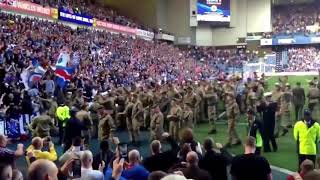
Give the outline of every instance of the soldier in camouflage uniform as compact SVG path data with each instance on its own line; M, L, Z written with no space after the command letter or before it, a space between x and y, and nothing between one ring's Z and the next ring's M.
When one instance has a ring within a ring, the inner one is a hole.
M317 121L319 120L319 105L320 91L312 81L308 84L310 84L309 93L308 92L307 96L309 100L308 107L310 109L312 116L313 119Z
M179 100L175 98L171 101L171 105L169 113L167 117L170 123L169 124L169 133L174 140L178 141L179 139L179 135L180 123L182 115L182 111L181 107L180 107L177 102Z
M153 107L153 112L151 116L150 129L151 132L150 133L151 135L150 140L161 140L162 133L164 132L163 127L164 122L164 118L162 113L158 104L155 104Z
M48 116L46 111L43 111L40 116L35 116L37 117L33 118L32 123L29 124L29 129L32 133L32 137L39 137L43 138L49 136L51 131L57 132L59 130L54 126L54 122L53 119L49 116Z
M247 102L246 102L248 110L247 108L248 111L249 109L255 112L257 112L256 109L257 98L256 87L251 87L249 90L248 94L247 95Z
M98 132L99 118L98 114L99 109L101 109L104 107L102 106L97 102L97 98L94 98L94 100L92 104L91 104L89 108L90 116L91 119L93 124L92 129L92 136L93 138L97 138L98 136Z
M209 132L209 134L215 134L216 132L215 121L217 120L216 109L218 98L217 94L214 91L213 87L209 85L206 90L204 96L205 100L206 98L207 103L208 107L207 105L208 117L211 128Z
M88 129L86 130L82 130L82 135L85 139L85 144L88 145L90 144L91 134L92 124L93 126L92 120L88 111L88 105L85 103L81 105L81 110L76 113L75 117L81 121L85 126Z
M205 113L206 115L205 111L206 113L205 105L205 101L204 96L205 92L204 91L204 87L202 83L199 84L201 85L197 86L199 87L195 89L197 90L195 91L198 97L199 102L199 106L198 115L200 121L205 121ZM196 121L195 124L197 123Z
M227 95L226 93L226 113L228 121L228 142L225 147L229 147L233 145L240 145L241 143L241 142L238 135L236 131L236 124L237 118L240 113L240 111L235 99L234 94L232 94L228 93Z
M104 109L103 112L102 116L99 122L99 128L98 132L99 136L99 141L107 140L113 137L114 132L116 127L115 126L114 121L111 115L113 110L111 109Z
M193 111L190 104L184 104L182 119L181 125L181 129L188 128L192 128L190 129L194 128L193 121L194 118Z
M56 111L58 107L58 105L54 97L51 96L47 99L39 97L39 99L47 104L46 107L48 107L48 114L51 118L55 120L56 116Z
M118 90L116 99L115 100L115 122L119 123L118 124L118 126L122 126L125 125L126 121L126 118L123 112L125 111L126 105L126 97L123 90Z
M284 136L287 132L288 134L288 128L291 127L292 127L292 123L290 111L292 107L291 103L292 99L292 94L291 89L289 84L286 84L286 88L284 92L282 94L280 99L281 103L280 110L280 124L282 131L282 136Z
M132 96L131 93L127 99L126 106L126 108L123 113L119 113L122 114L126 117L126 122L127 128L129 135L130 142L135 143L135 140L133 135L132 114L132 110L134 105Z
M196 124L199 120L199 108L200 100L200 96L199 96L195 93L193 92L193 88L190 86L188 86L186 90L186 95L184 97L184 104L189 104L189 105L191 108L193 112L193 117L194 117L193 121L193 125L197 125Z
M271 97L271 101L276 102L277 102L278 106L276 107L282 107L281 106L281 102L280 100L283 92L282 91L279 83L275 83L275 88L272 93ZM278 108L277 112L276 113L275 124L276 122L275 129L275 136L278 137L280 132L280 108Z
M140 129L143 124L144 116L144 110L141 101L139 99L137 94L133 94L133 99L132 116L132 121L133 137L134 141L139 145L140 141Z

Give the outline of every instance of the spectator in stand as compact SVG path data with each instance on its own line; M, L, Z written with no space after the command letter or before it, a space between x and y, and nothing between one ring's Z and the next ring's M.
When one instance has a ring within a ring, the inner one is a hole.
M86 150L81 156L81 176L80 180L94 179L97 180L103 180L104 177L102 172L105 167L105 163L102 161L99 167L99 170L93 170L92 168L93 156L91 151Z
M32 143L26 150L27 153L32 152L36 160L39 159L46 159L52 161L58 160L57 159L57 154L53 144L50 138L46 138L42 139L40 137L36 137L32 139ZM42 151L44 145L48 147L48 151ZM29 157L26 157L27 161L30 165Z
M23 146L24 148L23 144L18 144L17 146L17 150L15 151L13 151L9 149L6 147L8 142L8 141L5 135L0 134L0 162L3 163L14 165L15 159L23 155L24 155L24 151Z
M83 141L81 138L82 137L75 137L72 141L72 145L69 150L68 150L58 158L62 165L63 164L68 160L72 158L77 158L79 159L84 152L84 148Z
M22 174L20 170L16 169L15 168L12 172L12 180L23 180L24 179Z
M319 14L318 12L319 4L315 2L314 3L296 4L285 5L275 6L274 8L272 22L273 27L272 31L273 35L285 36L298 35L317 35L320 30L316 28L312 29L307 29L307 26L318 26L319 20Z
M144 168L140 163L140 158L141 160L140 154L138 150L134 149L135 150L131 150L128 155L128 161L129 159L128 165L124 171L122 173L122 177L127 178L125 179L140 180L147 180L149 175L149 171Z
M177 143L170 137L168 133L163 133L162 137L170 144L171 148L170 150L163 152L162 153L162 149L161 142L157 140L152 141L150 145L150 149L152 154L152 156L148 157L143 161L143 165L149 172L158 171L162 171L167 172L171 166L173 166L177 161L177 154L179 150L179 147Z
M85 125L78 119L75 116L76 111L73 109L71 109L70 115L71 117L66 123L65 131L63 139L64 145L64 152L68 150L71 146L72 142L72 140L78 137L82 137L81 131L87 129Z
M200 143L196 141L195 140L194 138L192 129L188 128L187 128L185 129L181 132L181 141L180 143L181 145L188 144L190 145L192 151L195 151L198 155L200 158L202 154L202 151Z
M211 180L211 178L210 174L206 171L199 168L198 163L199 161L197 153L193 151L192 151L187 154L187 168L182 169L182 171L185 177L189 179L200 180Z
M12 175L13 173L12 166L9 164L1 162L0 165L0 179L3 180L12 180Z
M313 170L313 171L310 172L306 174L305 175L303 180L316 180L320 179L320 172L318 171Z
M209 172L212 178L213 179L226 180L228 179L227 172L227 167L229 164L226 154L230 154L222 147L222 145L218 143L214 143L213 139L211 138L206 138L203 145L206 152L205 153L202 159L200 159L199 166L200 168L205 170Z
M103 160L106 165L106 167L110 164L111 161L112 163L112 158L113 160L115 155L114 152L110 149L109 142L106 140L104 140L100 142L100 151L94 156L93 161L93 169L98 169L100 164L101 164ZM106 170L106 168L103 171L104 173Z
M235 157L232 161L231 166L230 173L233 178L239 180L255 180L259 179L264 180L272 180L271 168L268 162L265 158L261 156L255 155L256 141L256 139L252 137L248 137L245 142L245 152L243 155L239 155Z
M302 179L304 179L304 175L305 175L314 170L314 163L310 160L307 159L305 160L301 163L300 168L301 169L300 173L298 173L291 175L288 176L287 180L295 180L299 178Z
M44 159L40 159L35 161L30 165L30 166L28 170L28 179L33 180L55 179L57 179L58 173L58 169L54 163L52 161Z
M148 179L149 180L160 180L166 176L167 174L165 172L161 171L154 171L150 173Z

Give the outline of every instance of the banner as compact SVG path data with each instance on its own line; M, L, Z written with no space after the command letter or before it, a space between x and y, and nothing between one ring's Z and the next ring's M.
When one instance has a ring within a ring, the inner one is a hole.
M52 8L51 13L52 18L56 20L58 19L58 11L59 13L58 9L54 8Z
M103 28L109 30L111 30L117 32L122 32L132 34L136 34L136 30L137 29L126 26L119 25L108 22L97 20L96 21L96 27Z
M45 7L40 5L25 1L15 0L12 0L8 1L1 1L0 3L0 7L6 10L13 10L18 12L29 13L40 16L50 17L51 19L51 14L52 8L48 7Z
M136 32L137 36L139 36L143 38L148 40L152 40L154 37L154 33L152 32L147 31L139 29L137 29L137 34Z
M87 16L79 14L72 13L62 8L59 8L58 19L60 20L69 22L81 25L92 26L93 26L94 20L92 16Z
M268 45L272 45L272 39L262 39L261 38L260 43L262 46Z
M176 38L172 35L166 34L157 34L156 37L157 39L171 41L173 42L175 39Z
M303 44L319 44L320 42L320 37L315 37L299 36L295 36L291 38L287 37L280 37L272 39L261 39L260 41L260 45L264 46L273 45L286 45Z

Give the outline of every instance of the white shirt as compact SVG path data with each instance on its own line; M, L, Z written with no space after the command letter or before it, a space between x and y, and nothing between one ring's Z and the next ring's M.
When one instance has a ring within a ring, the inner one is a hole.
M103 180L104 178L104 176L102 172L97 170L93 170L92 168L88 169L83 167L81 169L81 178L74 179L77 180Z

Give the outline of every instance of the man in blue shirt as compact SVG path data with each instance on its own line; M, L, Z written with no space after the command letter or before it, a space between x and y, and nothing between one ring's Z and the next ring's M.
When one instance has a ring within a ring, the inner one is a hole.
M141 165L140 164L140 155L139 151L134 149L129 152L128 157L129 162L128 165L122 173L122 177L127 179L136 180L147 180L149 175L149 171L148 171Z

